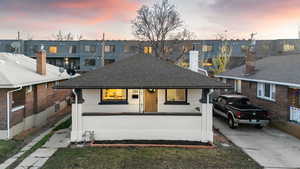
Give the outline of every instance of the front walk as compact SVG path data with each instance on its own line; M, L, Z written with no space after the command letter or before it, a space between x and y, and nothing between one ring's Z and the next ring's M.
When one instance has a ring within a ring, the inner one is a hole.
M300 140L296 138L278 130L271 128L267 127L261 130L250 126L241 126L234 130L229 128L224 119L218 117L214 119L214 127L219 129L221 133L225 135L229 139L236 145L238 146L246 153L250 156L262 166L265 168L280 169L289 169L300 168Z
M17 168L18 169L36 169L41 168L50 157L56 152L58 148L63 148L68 146L70 142L70 129L61 129L63 130L56 131L46 143L40 148L31 154L21 162Z

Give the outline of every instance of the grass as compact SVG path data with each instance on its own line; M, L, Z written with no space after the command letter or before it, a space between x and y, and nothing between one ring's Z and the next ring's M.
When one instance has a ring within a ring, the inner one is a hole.
M12 140L4 141L6 140L0 140L0 163L4 162L7 158L16 153L21 147L21 143L20 141Z
M87 147L83 148L67 148L59 149L46 163L42 169L111 169L203 169L249 169L257 169L261 167L239 149L235 147L223 148L225 147L219 147L215 149L189 149L167 148L106 148Z
M72 123L72 119L70 118L68 119L57 126L52 130L57 131L62 129L65 129L70 127Z

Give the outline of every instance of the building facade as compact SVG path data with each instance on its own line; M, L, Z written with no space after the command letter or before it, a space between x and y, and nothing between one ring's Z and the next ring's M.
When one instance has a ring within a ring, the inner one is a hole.
M35 58L35 53L42 45L47 52L47 62L56 66L83 71L90 71L102 65L102 56L104 53L104 65L114 62L125 57L131 56L143 53L149 54L153 54L153 51L147 42L139 41L106 40L102 46L102 41L92 40L68 41L35 40L0 40L0 52L11 52L24 54L33 58ZM188 52L193 49L199 51L199 59L202 65L199 65L208 69L212 66L212 59L220 55L221 51L224 50L224 41L218 40L189 40L181 41L177 40L167 41L165 52L171 60L180 57L184 60L188 60ZM255 45L255 49L257 57L260 58L267 56L281 55L295 53L300 53L300 39L282 39L280 40L258 40ZM248 40L227 40L226 45L232 49L230 67L235 67L244 64L244 53L242 49L251 42Z

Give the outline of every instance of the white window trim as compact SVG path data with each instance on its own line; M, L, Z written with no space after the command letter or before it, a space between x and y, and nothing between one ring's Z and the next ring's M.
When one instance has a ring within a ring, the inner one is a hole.
M257 83L257 97L263 99L271 101L276 101L276 85L267 83ZM265 84L269 84L270 86L270 97L266 97L265 94ZM261 96L259 93L260 89L261 91Z

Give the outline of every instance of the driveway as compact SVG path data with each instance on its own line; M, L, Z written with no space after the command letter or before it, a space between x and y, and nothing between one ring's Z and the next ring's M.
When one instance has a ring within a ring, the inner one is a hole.
M300 168L300 140L294 137L275 129L267 127L263 129L257 129L253 127L249 126L241 126L234 130L229 128L224 119L220 117L214 117L214 127L219 129L222 134L223 134L236 145L238 146L246 153L250 156L262 166L266 168L273 169L289 169Z

